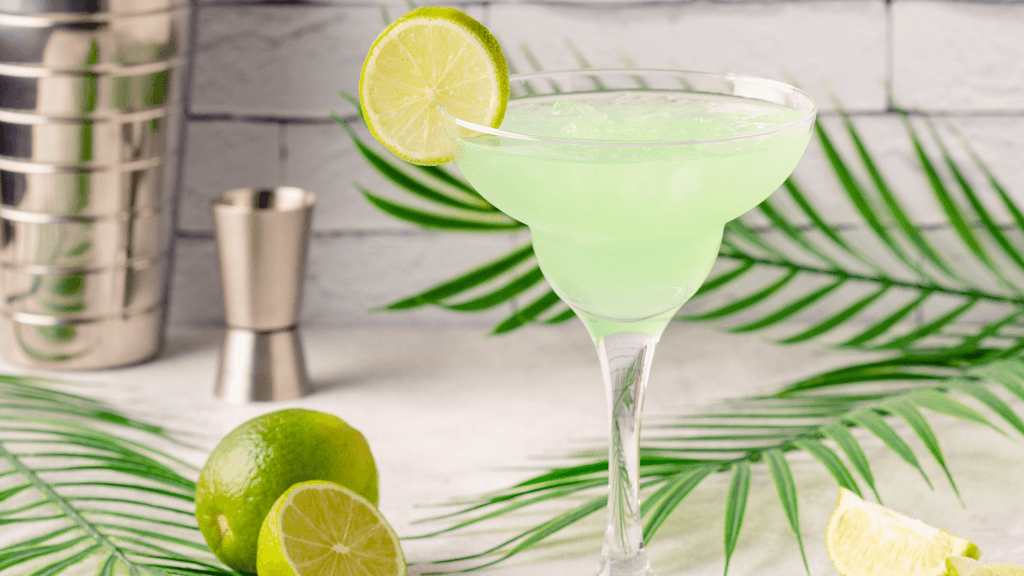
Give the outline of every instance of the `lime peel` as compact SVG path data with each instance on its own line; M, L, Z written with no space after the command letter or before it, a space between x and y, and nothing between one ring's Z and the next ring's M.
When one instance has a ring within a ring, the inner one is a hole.
M434 165L451 161L452 156L444 131L442 108L472 123L492 127L499 127L510 95L507 64L497 40L483 25L458 9L439 7L422 7L409 12L393 22L383 31L370 48L360 75L360 106L370 132L383 145L402 159L419 165Z
M945 563L949 576L1024 576L1024 566L1012 564L994 563L989 563L983 564L973 559L961 557L948 557Z
M199 476L195 495L197 523L210 548L221 561L240 572L256 572L258 545L258 531L266 515L280 495L296 483L316 479L333 481L352 489L373 503L378 501L378 481L376 465L365 437L339 417L316 411L294 408L272 412L256 417L232 430L211 453Z

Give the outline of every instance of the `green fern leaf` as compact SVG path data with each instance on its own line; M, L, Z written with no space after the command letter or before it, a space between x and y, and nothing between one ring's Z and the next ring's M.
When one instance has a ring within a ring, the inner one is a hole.
M1012 409L1008 404L987 388L975 382L967 380L955 380L949 383L949 387L954 390L960 391L975 398L999 415L1016 429L1020 433L1024 436L1024 422Z
M767 463L781 503L791 528L796 537L806 572L810 576L810 570L808 566L799 524L799 517L795 483L791 470L781 448L771 448L764 451L762 455Z
M959 276L925 239L915 226L886 181L877 163L869 152L866 145L848 114L839 107L840 113L847 133L857 149L858 155L869 175L884 203L903 233L911 242L929 261L937 266L948 276L957 281Z
M892 427L888 424L873 410L859 410L846 418L848 422L865 428L872 432L906 462L916 469L931 489L933 489L931 482L910 446L900 437Z
M880 504L882 500L878 492L868 460L856 438L852 435L844 424L834 423L821 428L823 434L837 443L858 472L871 489Z
M228 576L236 573L219 563L206 546L193 517L195 483L188 477L197 471L169 450L197 453L160 428L134 420L97 401L58 388L56 384L26 377L4 376L0 378L0 474L15 484L0 491L0 525L18 524L19 530L0 545L0 575L28 574L54 576L90 574L144 576Z
M645 520L644 529L644 540L649 540L685 497L716 469L716 466L706 465L698 467L694 470L686 469L678 473L670 479L656 492L644 500L641 506Z
M751 471L749 463L745 458L732 463L732 475L726 499L725 524L724 544L725 548L725 564L723 574L728 574L729 564L736 547L737 542L747 504L750 487Z
M960 498L958 489L945 461L945 459L934 431L923 416L917 409L909 398L898 398L886 403L883 407L902 418L914 431L922 441L943 470L955 494Z
M815 438L798 438L793 441L793 445L809 453L817 460L823 464L839 485L863 497L859 487L852 475L840 458L830 449Z

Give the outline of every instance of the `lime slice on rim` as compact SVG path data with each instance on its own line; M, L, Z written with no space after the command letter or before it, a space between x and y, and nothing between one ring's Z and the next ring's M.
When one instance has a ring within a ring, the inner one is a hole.
M389 25L374 42L363 65L360 81L360 102L364 118L373 136L400 158L416 164L433 165L450 161L451 157L443 132L441 107L460 118L483 126L498 127L503 118L509 94L509 85L507 65L498 42L485 27L461 11L452 8L422 7L409 12Z
M984 564L971 559L960 557L950 557L945 561L949 576L1024 576L1024 566L1011 564L995 563L988 563Z
M877 504L865 501L849 490L840 489L839 500L827 526L825 542L828 554L836 570L844 576L943 576L947 574L945 560L951 556L962 556L977 559L981 553L974 544L947 531L938 529Z
M323 481L297 483L280 496L265 519L259 533L257 571L260 576L406 576L406 565L398 538L388 523L371 503L354 492L335 483Z

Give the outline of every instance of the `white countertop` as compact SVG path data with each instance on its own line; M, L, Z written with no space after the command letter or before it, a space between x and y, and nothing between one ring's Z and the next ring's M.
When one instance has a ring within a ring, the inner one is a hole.
M311 396L291 402L229 405L212 397L222 331L214 329L173 329L165 353L157 361L117 370L51 374L61 378L92 382L96 396L142 417L199 432L210 447L226 432L259 413L295 406L335 413L366 434L377 461L381 485L381 510L403 537L425 530L412 522L434 512L431 505L512 485L551 461L537 458L603 442L605 405L596 355L582 326L574 324L552 327L530 327L502 337L487 337L481 328L398 328L302 329L308 368L316 390ZM864 443L881 494L888 506L975 541L984 553L983 561L1024 563L1024 443L1018 435L1008 439L983 427L929 414L967 507L961 508L940 470L920 443L906 435L936 487L931 492L916 472L877 441ZM791 381L845 363L851 355L810 346L780 347L756 337L724 334L700 325L671 325L657 350L644 414L671 414L677 407L772 390ZM722 574L722 523L727 475L710 476L687 499L648 546L656 574L689 576ZM778 503L774 487L764 465L755 465L748 509L730 569L730 575L788 576L804 573L795 539ZM556 542L488 570L483 574L536 575L593 574L605 520L602 511ZM837 486L822 466L802 453L789 457L798 488L801 527L813 575L834 575L823 545L824 529L836 498ZM544 518L534 513L452 536L403 542L409 562L421 562L479 551ZM26 371L0 362L0 373Z

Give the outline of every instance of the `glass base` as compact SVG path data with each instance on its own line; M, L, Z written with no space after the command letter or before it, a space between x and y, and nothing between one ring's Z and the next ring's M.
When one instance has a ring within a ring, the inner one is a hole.
M629 559L617 560L613 560L604 554L599 564L597 572L597 576L653 576L653 572L651 568L645 551L641 548L636 555Z

